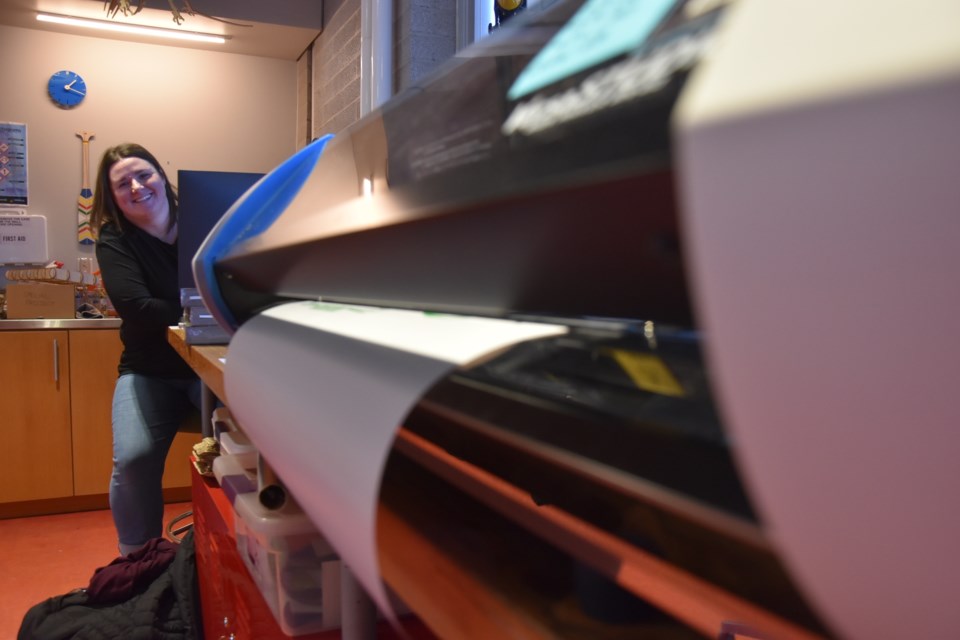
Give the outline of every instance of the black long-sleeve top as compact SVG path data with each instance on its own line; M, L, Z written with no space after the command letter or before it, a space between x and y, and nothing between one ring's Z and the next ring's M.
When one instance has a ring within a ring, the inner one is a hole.
M131 224L129 230L121 234L113 224L106 224L100 230L95 251L107 295L122 320L120 334L124 347L119 366L119 375L130 372L169 378L192 378L195 374L168 342L166 332L167 327L178 323L182 313L179 290L177 244L167 244Z

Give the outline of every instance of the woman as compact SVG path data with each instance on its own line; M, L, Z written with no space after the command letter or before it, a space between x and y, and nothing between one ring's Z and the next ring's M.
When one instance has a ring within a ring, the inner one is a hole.
M113 472L110 485L110 504L119 539L120 553L127 555L163 533L163 502L161 482L166 457L176 432L186 416L200 404L200 382L167 341L166 327L177 324L181 316L177 252L178 204L176 192L156 158L139 144L122 144L106 150L98 168L92 222L98 236L96 254L107 295L122 321L120 332L123 347L112 407L113 445Z

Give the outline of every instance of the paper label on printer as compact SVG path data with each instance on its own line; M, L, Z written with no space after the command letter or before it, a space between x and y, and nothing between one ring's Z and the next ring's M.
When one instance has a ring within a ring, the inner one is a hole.
M546 46L538 53L513 84L508 93L508 98L516 99L637 47L650 35L670 9L676 4L676 0L649 0L642 2L635 0L588 0Z
M638 46L621 59L602 65L591 71L587 68L581 72L588 74L576 81L575 74L567 81L571 86L560 83L552 90L545 85L539 88L543 90L517 104L500 129L504 135L532 135L629 104L652 99L670 86L671 81L694 68L709 50L715 29L723 12L723 3L707 12L686 10L696 3L686 2L683 10L659 24L652 34ZM511 96L525 97L512 91Z
M680 397L685 395L683 387L663 361L655 355L650 353L641 353L622 350L612 350L610 354L626 373L637 387L643 390L674 397Z

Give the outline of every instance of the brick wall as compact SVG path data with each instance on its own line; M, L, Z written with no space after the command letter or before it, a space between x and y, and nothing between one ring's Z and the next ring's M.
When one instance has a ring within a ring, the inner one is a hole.
M312 87L308 118L304 115L299 117L301 131L311 132L310 139L330 133L337 134L360 118L360 53L361 11L360 0L324 0L324 29L307 54L311 58L309 67L303 60L297 70L304 74L308 66ZM428 74L439 65L454 55L456 48L456 0L394 0L394 91L398 92Z
M324 0L324 30L313 44L312 53L313 68L312 79L312 130L314 138L330 133L336 134L358 120L360 115L360 0Z

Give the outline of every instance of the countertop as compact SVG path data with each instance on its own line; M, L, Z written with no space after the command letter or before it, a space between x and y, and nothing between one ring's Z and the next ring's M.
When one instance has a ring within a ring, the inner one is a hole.
M122 321L118 318L92 319L68 319L6 319L0 320L0 331L21 330L33 330L56 329L60 330L71 329L102 329L119 328Z

